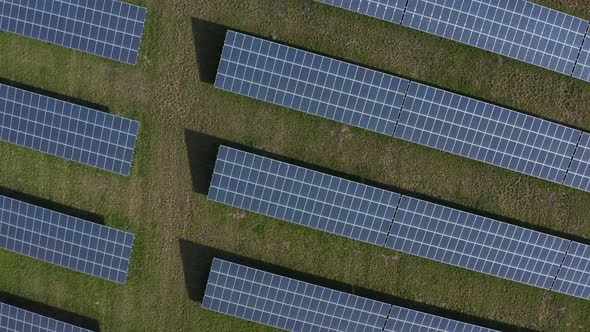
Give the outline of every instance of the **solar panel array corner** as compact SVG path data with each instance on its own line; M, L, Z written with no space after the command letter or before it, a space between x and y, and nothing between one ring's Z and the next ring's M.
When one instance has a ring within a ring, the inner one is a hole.
M6 85L0 83L0 140L15 144L63 158L123 175L129 175L135 148L139 126L139 122L56 99Z
M564 184L571 187L590 192L590 133L583 133L580 140L568 171Z
M91 332L89 330L41 315L4 303L0 302L0 331L23 332L27 331L44 332Z
M394 23L399 24L401 23L408 0L315 0L315 1L326 4L345 9Z
M0 247L21 254L67 268L119 283L124 284L127 277L134 238L133 234L56 212L0 195Z
M147 12L146 8L123 2L111 0L104 1L84 0L0 0L0 29L28 37L126 63L135 64L137 60Z

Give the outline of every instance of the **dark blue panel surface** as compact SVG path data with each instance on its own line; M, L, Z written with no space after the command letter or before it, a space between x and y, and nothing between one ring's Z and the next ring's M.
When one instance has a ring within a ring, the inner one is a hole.
M583 133L567 174L564 184L585 191L590 192L590 134L587 133Z
M90 332L90 330L85 329L44 316L25 310L0 302L0 331L21 332Z
M290 331L368 331L381 332L391 305L349 294L259 270L214 258L203 301L203 307L212 310Z
M442 150L558 183L562 184L581 133L577 130L477 100L439 89L412 82L395 132L396 137Z
M64 267L120 283L125 283L128 271L131 252L134 238L132 234L39 207L0 195L0 248L6 249Z
M564 239L454 209L408 197L403 195L400 203L386 246L393 249L476 271L543 288L550 289L570 242Z
M533 64L571 76L588 25L588 21L523 0L500 0L490 1L468 0L413 0L408 2L402 24L423 31Z
M315 1L346 9L390 22L400 24L402 20L403 14L406 6L407 0L315 0Z
M0 140L8 142L123 175L129 175L138 133L139 123L135 121L48 97L6 85L0 84Z
M228 30L216 78L215 87L323 117L351 125L390 135L393 133L408 84L407 80L330 58Z
M552 290L562 293L575 296L586 299L590 299L590 246L576 242L572 242L556 279Z
M0 0L0 30L16 33L25 36L119 61L131 64L136 64L147 12L145 8L123 2L110 0Z
M385 332L491 332L496 330L490 329L445 318L428 314L421 312L396 306L392 306L384 331Z
M398 194L271 159L221 145L209 191L208 198L212 200L324 231L379 245L384 245L399 198Z
M573 76L580 79L590 82L590 35L587 35L584 41L582 49L579 55L578 60L573 73Z

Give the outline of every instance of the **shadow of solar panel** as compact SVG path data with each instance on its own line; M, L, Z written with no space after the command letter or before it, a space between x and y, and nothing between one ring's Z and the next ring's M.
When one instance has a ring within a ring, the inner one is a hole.
M147 12L145 8L119 1L75 0L0 0L0 30L11 32L21 35L119 61L131 64L136 64Z
M214 259L208 281L202 306L208 309L290 331L382 331L390 308L388 304L341 292L222 260Z
M570 241L553 236L431 203L403 196L400 203L391 231L387 240L386 247L453 265L547 289L551 288Z
M314 0L317 2L327 4L369 16L381 19L393 23L400 24L403 16L407 1L408 0Z
M504 0L488 2L475 0L417 0L409 2L403 20L403 25L523 61L568 75L572 73L588 25L588 21L523 0Z
M587 35L585 39L577 61L576 65L574 69L573 76L580 79L590 82L590 35Z
M339 235L378 245L384 244L399 198L398 194L289 164L231 148L221 145L218 155L208 195L209 199L236 207Z
M552 289L557 292L575 296L586 299L590 299L590 246L572 241L571 244Z
M413 331L428 332L491 332L496 330L490 329L445 318L428 314L421 312L396 306L392 306L386 325L383 331L388 332Z
M0 195L0 247L18 253L74 270L123 284L126 280L134 237L132 234L39 207Z
M438 149L558 183L562 183L581 133L577 130L477 100L421 84L412 82L395 132L396 137Z
M0 330L5 331L28 331L51 332L90 332L90 330L85 329L44 316L25 310L0 302Z
M5 141L66 159L78 162L123 175L129 175L139 127L138 122L34 93L6 85L0 84L0 140Z
M355 126L390 135L393 133L408 84L407 80L330 58L228 30L215 83L215 87L236 93Z
M586 133L583 133L568 171L564 184L585 191L590 192L590 134Z

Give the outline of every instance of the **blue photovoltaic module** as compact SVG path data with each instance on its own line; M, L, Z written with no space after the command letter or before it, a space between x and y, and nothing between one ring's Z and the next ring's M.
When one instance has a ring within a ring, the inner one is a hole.
M580 136L580 131L538 118L446 91L421 84L412 82L395 132L396 137L445 151L562 184Z
M583 46L579 55L577 63L574 69L573 76L580 79L590 82L590 35L587 35L584 41Z
M366 331L381 332L391 305L330 289L215 258L213 262L202 305L208 309L279 328L292 331Z
M315 0L315 1L326 4L345 9L394 23L399 24L401 23L405 8L408 0Z
M403 25L513 58L567 75L571 75L589 24L588 21L524 0L501 0L491 1L469 0L410 0L403 19Z
M21 332L90 332L90 330L85 329L57 320L22 309L0 302L0 331Z
M137 63L140 44L147 12L145 8L123 2L110 0L0 0L0 29L43 41L131 64Z
M565 255L570 241L557 237L435 204L404 196L401 201L387 241L386 247L438 261L546 289L550 289Z
M229 91L355 126L390 135L392 135L408 85L407 80L330 58L228 30L215 83L217 88Z
M407 331L424 332L491 332L496 330L494 330L478 326L429 314L397 306L393 306L389 314L386 325L383 331L386 332L403 332Z
M123 284L126 280L134 237L132 234L36 206L0 195L0 247L21 254L71 269Z
M384 244L399 198L398 194L304 168L228 147L221 146L218 155L208 195L208 199L328 232L378 245Z
M491 332L492 330L376 301L312 284L215 258L209 275L202 306L211 310L275 327L290 331L368 331L380 332L384 331L457 332Z
M564 184L585 191L590 192L590 134L586 133L583 133L568 171Z
M576 242L572 242L554 284L552 290L562 293L590 300L590 246Z
M138 133L139 122L56 99L6 85L0 84L0 140L8 142L53 155L123 175L129 175Z

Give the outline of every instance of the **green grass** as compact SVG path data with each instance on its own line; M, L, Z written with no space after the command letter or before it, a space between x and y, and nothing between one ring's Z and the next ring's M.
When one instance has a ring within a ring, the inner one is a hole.
M332 122L218 90L200 80L194 41L193 18L262 36L486 100L582 129L590 130L590 84L500 56L423 33L304 0L269 0L219 1L185 0L165 1L145 0L149 13L138 66L130 66L10 34L0 33L0 77L108 107L109 112L141 120L140 135L131 177L127 178L0 142L0 186L103 216L106 225L134 231L136 239L128 283L122 286L0 250L0 291L98 320L101 331L239 331L272 329L201 309L191 296L203 286L211 256L222 255L347 291L495 327L525 328L552 331L586 331L590 329L590 302L538 289L315 231L251 213L241 217L236 209L207 201L205 194L193 191L193 185L205 188L212 157L197 148L187 152L186 130L198 134L197 144L223 140L270 152L313 165L379 183L388 188L458 206L537 229L590 239L590 197L587 193L392 138ZM544 4L590 19L590 9L579 1L544 0ZM302 6L309 5L312 13L306 14Z

